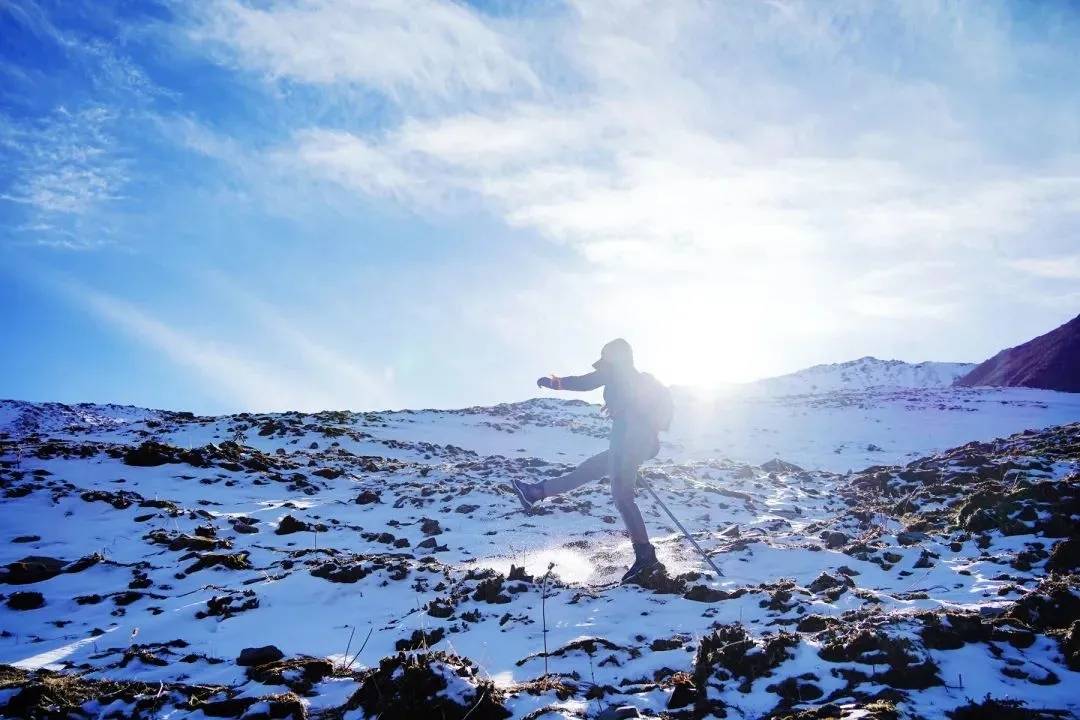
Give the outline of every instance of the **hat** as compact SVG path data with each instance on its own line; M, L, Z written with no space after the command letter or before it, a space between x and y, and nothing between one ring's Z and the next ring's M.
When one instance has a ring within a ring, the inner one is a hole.
M618 338L609 342L603 346L600 359L593 364L593 367L597 369L605 365L617 367L633 367L633 354L630 344L624 339Z

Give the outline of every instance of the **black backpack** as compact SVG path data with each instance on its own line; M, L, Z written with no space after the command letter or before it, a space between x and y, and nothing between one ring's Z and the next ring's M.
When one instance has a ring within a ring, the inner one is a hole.
M639 412L656 432L669 430L674 414L674 404L672 395L670 390L651 374L643 372L638 377L636 392L636 405Z

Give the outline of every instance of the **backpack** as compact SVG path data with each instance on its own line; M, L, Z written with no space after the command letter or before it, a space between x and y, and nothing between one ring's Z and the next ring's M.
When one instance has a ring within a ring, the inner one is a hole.
M641 414L657 432L669 430L674 414L674 404L672 395L670 390L651 374L642 372L638 378L636 390L636 407Z

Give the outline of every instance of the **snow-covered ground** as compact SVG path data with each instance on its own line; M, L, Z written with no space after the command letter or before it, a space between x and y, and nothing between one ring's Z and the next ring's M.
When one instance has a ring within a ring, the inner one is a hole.
M1080 421L1080 396L1040 390L870 387L801 395L740 391L709 398L680 397L677 422L645 475L725 572L717 579L645 493L639 500L667 571L637 587L614 584L632 555L603 483L523 511L506 482L555 475L603 447L607 423L596 406L553 399L467 410L204 416L112 406L69 406L0 402L3 447L0 570L0 662L24 670L0 669L0 705L15 715L55 678L22 671L57 668L81 678L55 695L89 713L238 716L295 712L336 717L540 717L593 717L609 705L631 704L646 714L754 718L835 706L843 717L936 717L989 696L1074 713L1080 708L1067 631L1079 601L1062 538L1075 533L1080 428L1055 429L942 455L912 465L851 474L869 466L901 465L966 443ZM283 654L240 665L242 650L269 645ZM1063 610L1035 612L1044 597Z

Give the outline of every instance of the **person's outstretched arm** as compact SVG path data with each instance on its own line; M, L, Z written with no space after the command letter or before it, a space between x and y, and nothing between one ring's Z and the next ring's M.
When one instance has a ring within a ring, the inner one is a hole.
M557 390L582 391L591 391L603 386L607 380L605 374L598 370L581 376L572 376L562 377L554 376L542 377L537 380L537 386Z

